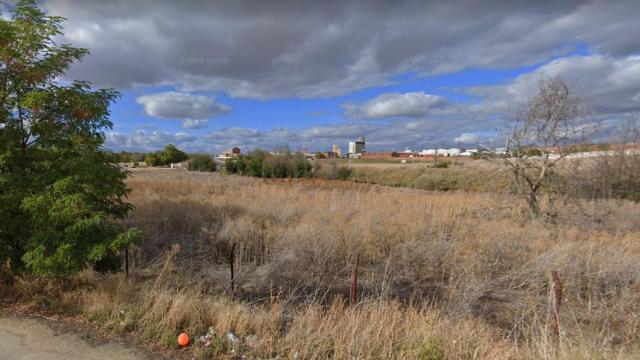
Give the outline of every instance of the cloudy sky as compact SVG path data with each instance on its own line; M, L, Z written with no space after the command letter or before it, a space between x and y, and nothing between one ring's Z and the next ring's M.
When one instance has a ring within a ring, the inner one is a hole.
M245 149L288 145L293 149L325 150L335 143L345 149L348 140L366 135L368 150L416 149L457 144L499 143L497 133L512 106L535 91L538 81L546 76L563 76L585 100L594 118L607 125L640 110L640 1L620 1L303 1L45 0L41 3L48 13L68 18L60 41L91 49L91 55L71 69L67 79L89 80L97 87L114 87L124 95L112 108L113 131L108 133L108 146L117 150L155 150L171 142L186 150L217 152L236 145Z

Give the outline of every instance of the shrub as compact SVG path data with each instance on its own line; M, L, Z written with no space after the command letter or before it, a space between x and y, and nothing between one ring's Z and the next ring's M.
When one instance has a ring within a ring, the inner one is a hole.
M479 152L474 152L476 153L472 153L471 158L474 160L486 159L490 158L490 154Z
M191 160L188 165L188 171L198 171L211 172L216 171L216 164L214 160L211 155L207 154L199 154L192 156Z
M524 152L526 156L534 157L538 157L543 155L543 151L537 148L529 148L531 149L526 149Z
M225 160L224 167L224 171L229 174L233 174L237 173L238 170L237 161L231 158L229 158Z
M305 177L312 171L312 167L311 163L304 158L301 154L296 154L293 161L293 177L298 178Z
M350 178L352 173L352 169L348 167L344 166L340 166L337 170L337 178L342 180L346 180Z
M420 346L418 354L418 359L423 360L441 360L445 359L444 343L443 339L438 337L433 337L435 338L430 338Z
M236 163L236 170L238 174L240 174L245 175L247 170L247 163L244 159L243 157L242 157L238 159Z
M274 156L270 156L267 158L265 160L262 167L262 177L269 177L282 178L293 177L294 169L294 165L291 160L290 156L284 155L278 155Z
M346 180L350 178L352 174L352 169L346 166L340 165L336 161L331 161L331 162L323 164L319 162L314 163L313 173L315 177L319 178L328 179L337 179Z
M439 161L441 162L437 162L435 165L436 168L448 168L450 164L448 161Z
M298 178L310 176L312 172L312 164L301 154L297 154L293 155L288 152L281 152L275 155L270 154L263 150L256 150L248 155L233 159L228 159L225 163L225 171L230 174L246 175L255 177L276 178Z
M446 174L428 174L424 174L416 179L413 187L420 189L432 191L442 191L455 190L461 188L458 184L456 176L449 176Z

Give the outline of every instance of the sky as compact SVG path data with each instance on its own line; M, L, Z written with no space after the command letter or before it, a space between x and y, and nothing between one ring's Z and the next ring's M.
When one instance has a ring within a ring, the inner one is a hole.
M238 145L244 152L258 147L270 149L287 145L294 150L327 151L336 143L345 151L349 140L365 135L368 151L419 149L447 146L475 147L478 143L501 146L501 132L515 106L534 94L541 79L558 75L568 82L589 108L590 117L604 137L619 121L640 112L640 1L331 1L288 1L42 0L41 4L48 14L65 16L64 33L57 42L90 49L91 54L70 69L65 80L89 80L96 88L115 88L123 95L112 107L113 129L106 132L106 146L117 151L155 151L171 142L187 152L218 152Z

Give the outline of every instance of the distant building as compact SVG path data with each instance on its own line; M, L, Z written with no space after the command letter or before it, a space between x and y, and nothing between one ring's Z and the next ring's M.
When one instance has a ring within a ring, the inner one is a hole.
M339 154L334 151L328 151L324 153L321 153L325 156L324 157L328 159L335 159L340 157Z
M404 159L405 161L408 160L412 162L425 161L430 161L433 157L420 154L413 153L399 152L365 152L356 156L363 159L374 160L398 160L402 161Z
M337 157L341 157L341 149L337 144L333 144L332 148L332 152L336 154Z
M436 150L434 149L423 149L420 153L420 155L425 156L434 156L436 154Z
M459 156L473 156L473 155L478 153L478 149L468 149L459 154L461 155Z
M381 160L388 160L392 159L395 153L389 152L366 152L361 154L362 159Z
M448 150L443 148L440 148L436 150L436 155L441 156L446 156Z
M118 165L122 168L129 168L144 167L148 167L147 163L143 161L138 161L140 162L136 162L118 163Z
M461 149L457 148L451 148L446 150L446 156L459 156L461 152Z
M233 147L233 148L226 150L214 159L217 159L221 161L223 161L227 159L241 156L241 149L238 147Z
M366 138L362 137L360 139L355 141L349 142L349 152L348 150L349 155L357 155L361 154L365 152L365 139Z
M413 157L417 154L415 152L407 147L402 152L398 153L396 153L397 157Z
M234 147L232 148L227 150L223 152L219 158L223 159L228 158L237 157L241 155L241 149L238 147Z
M178 163L170 163L170 168L173 169L187 169L189 165L190 160L186 160Z

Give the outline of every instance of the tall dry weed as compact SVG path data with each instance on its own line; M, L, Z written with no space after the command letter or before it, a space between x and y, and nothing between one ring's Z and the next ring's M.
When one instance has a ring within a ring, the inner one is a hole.
M255 355L307 358L490 359L521 359L632 358L639 355L640 271L640 206L631 202L609 202L611 210L598 223L577 210L574 204L563 205L556 226L532 221L520 203L509 194L454 192L445 193L318 180L276 181L209 174L137 170L129 181L133 191L130 199L136 207L127 222L143 230L147 239L134 253L136 278L163 279L156 285L113 285L112 291L131 295L115 297L101 288L85 294L84 311L118 326L136 329L150 338L162 338L168 345L179 328L199 333L213 325L218 335L231 329L243 339L256 334L260 344L236 350ZM549 271L557 271L564 286L560 335L555 335ZM354 255L360 254L357 306L347 306ZM236 301L230 300L228 250L236 243ZM180 250L166 267L167 252L178 243ZM220 351L230 351L225 342L221 340Z

